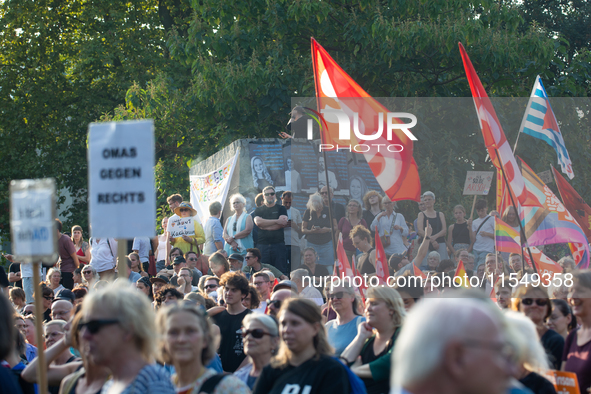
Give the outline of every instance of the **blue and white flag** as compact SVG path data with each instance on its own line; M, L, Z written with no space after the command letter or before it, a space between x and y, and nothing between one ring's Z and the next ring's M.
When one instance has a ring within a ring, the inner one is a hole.
M561 133L540 77L537 76L521 126L520 131L531 136L545 141L556 150L558 158L558 163L561 167L563 173L571 179L575 177L572 168L572 163L569 156Z

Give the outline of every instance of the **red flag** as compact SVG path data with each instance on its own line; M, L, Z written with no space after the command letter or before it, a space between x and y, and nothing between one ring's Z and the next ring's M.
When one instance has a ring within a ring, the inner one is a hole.
M458 265L454 274L454 281L455 283L459 283L461 287L467 288L471 288L470 284L464 264L462 260L461 259Z
M356 266L355 256L353 256L352 267L354 278L360 278L361 285L358 288L356 287L363 302L365 304L366 297L367 291L367 287L365 282L359 272L357 271Z
M497 182L496 209L502 216L506 208L512 205L509 194L506 189L505 184L501 171L497 169L497 179L496 184ZM516 204L519 205L517 201Z
M584 261L588 261L587 252L586 248L585 250L585 245L581 243L569 243L569 248L570 250L576 265L578 266L580 262Z
M534 246L530 246L530 248L538 274L540 275L540 280L547 286L553 279L555 274L559 274L562 273L562 267L547 256ZM527 263L531 265L531 260L527 248L524 248L524 256Z
M388 265L386 259L386 255L381 241L381 237L379 235L375 237L376 264L376 275L379 279L382 284L387 284L389 273Z
M427 279L427 275L423 273L417 265L413 264L413 275L416 276L420 276L421 278L426 280Z
M326 150L342 148L355 152L362 153L382 189L394 201L410 199L420 201L420 180L418 174L418 168L413 157L413 143L411 138L415 138L408 129L416 124L404 122L394 116L390 116L388 110L362 89L312 37L311 42L315 85L318 108L324 120L321 125L322 148ZM393 153L389 148L393 146L397 147Z
M540 206L538 200L526 189L525 184L510 146L506 138L493 106L462 44L458 43L467 78L469 83L484 139L485 145L493 163L499 171L503 167L509 186L509 188L522 206Z
M581 227L588 239L591 238L591 208L582 198L576 191L556 169L552 168L555 180L561 197L565 207L572 215Z
M353 277L353 273L352 269L345 252L342 238L342 234L339 234L339 238L337 246L337 263L339 267L339 274L341 278L346 277Z

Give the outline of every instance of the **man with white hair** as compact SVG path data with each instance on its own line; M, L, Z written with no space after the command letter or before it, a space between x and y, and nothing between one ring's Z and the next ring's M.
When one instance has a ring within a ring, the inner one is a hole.
M321 293L315 288L311 286L311 278L308 271L304 269L297 269L291 273L291 280L296 284L298 291L299 296L302 298L307 298L311 300L317 304L317 305L322 306L324 303ZM308 282L309 286L304 286L304 282Z
M508 344L504 334L505 328L504 317L497 308L487 300L466 298L459 291L453 298L425 299L414 307L409 313L398 338L393 354L391 380L392 394L426 394L430 393L447 394L504 394L509 386L510 379L515 371L515 365L511 358L511 348Z

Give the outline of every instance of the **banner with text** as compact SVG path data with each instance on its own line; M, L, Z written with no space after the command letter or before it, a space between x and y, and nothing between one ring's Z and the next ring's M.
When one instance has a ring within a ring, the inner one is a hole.
M228 161L220 168L210 173L203 175L190 175L190 201L193 207L197 210L201 223L204 223L209 216L209 205L214 202L217 201L224 205L233 173L236 166L236 162L240 151L238 148L234 157Z

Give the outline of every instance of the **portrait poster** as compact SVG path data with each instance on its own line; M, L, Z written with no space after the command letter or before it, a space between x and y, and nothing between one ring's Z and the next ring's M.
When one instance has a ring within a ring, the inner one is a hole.
M273 186L276 191L281 191L286 189L284 168L285 166L282 149L282 145L278 143L255 143L249 143L250 163L250 171L252 175L252 186L260 192L267 186Z

